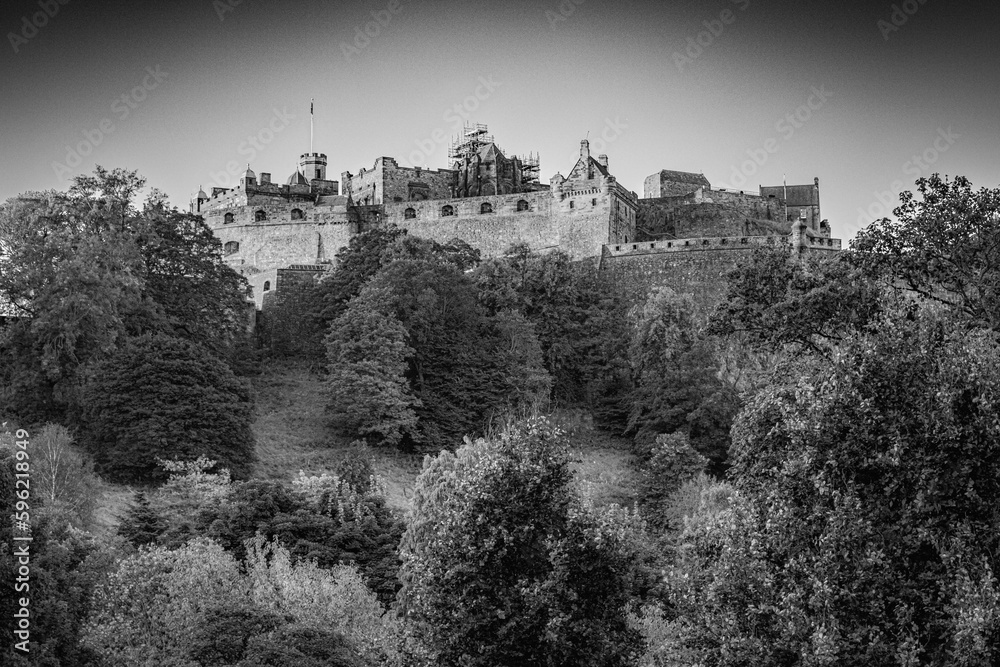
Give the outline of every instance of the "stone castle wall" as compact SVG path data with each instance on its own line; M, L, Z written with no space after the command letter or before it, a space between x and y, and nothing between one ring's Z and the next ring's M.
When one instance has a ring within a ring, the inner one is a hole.
M760 248L783 248L793 251L794 236L784 236L694 238L663 242L648 242L605 247L600 263L599 269L604 279L613 282L625 296L638 305L655 287L667 287L692 296L696 306L703 313L708 313L724 299L726 291L726 276L742 260ZM803 251L811 253L839 252L841 248L841 240L805 237Z
M537 251L561 250L576 258L595 257L609 240L620 243L634 237L634 213L619 191L594 188L559 192L542 191L417 202L385 203L385 222L407 229L412 234L442 242L460 238L480 250L484 258L502 255L512 244L522 242ZM492 213L480 213L484 202L492 206ZM450 207L454 215L442 215L445 207ZM527 203L527 210L518 210L518 202ZM409 209L415 217L406 217Z
M363 169L356 176L346 172L342 173L343 194L349 194L354 202L361 205L428 199L444 199L453 197L456 171L445 169L432 170L419 168L400 167L392 157L381 157L376 160L373 168L369 170Z
M740 193L717 190L699 191L682 196L639 200L636 224L642 240L654 240L661 237L670 238L741 236L751 236L769 234L788 234L791 228L790 223L784 221L784 208L778 200Z

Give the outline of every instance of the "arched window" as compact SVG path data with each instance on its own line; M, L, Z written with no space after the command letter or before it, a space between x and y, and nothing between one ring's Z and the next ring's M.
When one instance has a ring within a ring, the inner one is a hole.
M412 219L416 218L416 213L415 209L411 208L406 208L404 212L404 219Z
M527 201L522 199L517 202L517 207L516 209L518 212L523 211L529 211L529 205Z
M291 220L304 220L304 215L301 209L296 208L291 210Z
M265 292L269 292L271 288L271 284L270 281L265 281L263 287L263 291Z
M255 213L255 222L267 221L267 213L263 210L257 210Z
M234 221L234 215L231 213L226 213L224 216L224 224L232 224Z
M444 217L453 216L455 215L453 206L449 205L444 205L441 210L441 216Z
M493 209L492 205L488 202L481 203L480 212L481 214L485 214L492 213Z
M224 244L224 253L228 255L235 253L239 251L239 243L235 241L230 241Z

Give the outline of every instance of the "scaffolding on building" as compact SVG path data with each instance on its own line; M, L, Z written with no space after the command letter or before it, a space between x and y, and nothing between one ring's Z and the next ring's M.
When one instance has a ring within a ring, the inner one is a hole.
M521 174L521 181L523 186L533 186L539 184L540 162L538 153L529 153L526 155L518 156L517 159L520 164Z
M449 151L449 159L454 160L471 159L485 146L495 142L493 136L488 133L487 125L480 123L466 123L461 134L453 138Z

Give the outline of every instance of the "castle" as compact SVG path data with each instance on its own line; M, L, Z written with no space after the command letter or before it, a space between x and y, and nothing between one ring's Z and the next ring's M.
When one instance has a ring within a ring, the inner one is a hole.
M499 256L513 243L524 242L537 251L562 250L577 260L590 260L616 280L634 281L637 291L659 282L690 291L718 292L720 279L740 254L762 245L787 245L794 253L840 251L841 241L831 238L829 223L820 216L819 178L810 185L761 187L758 193L713 189L704 175L664 170L645 179L643 198L622 186L612 174L607 155L592 156L588 140L581 141L579 157L565 176L557 172L546 185L540 182L538 157L506 155L482 124L468 125L449 150L451 169L402 168L392 157L377 157L372 168L342 173L340 182L327 179L327 155L313 152L301 155L295 172L282 184L272 182L270 173L254 174L249 165L236 188L213 187L211 197L200 189L191 203L191 212L200 214L221 241L226 262L249 280L258 309L289 280L310 279L330 268L337 250L347 244L351 236L376 226L394 224L418 236L444 242L459 238L480 250L484 258Z

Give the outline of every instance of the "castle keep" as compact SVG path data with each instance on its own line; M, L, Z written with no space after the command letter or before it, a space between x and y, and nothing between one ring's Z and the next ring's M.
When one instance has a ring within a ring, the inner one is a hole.
M449 150L450 169L403 168L392 157L378 157L370 169L342 173L340 182L327 179L327 155L320 153L301 154L296 170L281 184L272 182L270 173L254 174L249 165L236 188L213 188L211 196L200 190L191 203L191 211L202 216L222 243L226 262L249 279L258 308L288 280L314 276L332 267L335 254L355 234L378 225L395 224L415 235L443 242L459 238L480 250L484 258L501 255L512 243L524 242L537 251L562 250L577 260L591 259L606 274L642 294L654 284L668 284L712 298L737 256L762 245L785 245L795 252L837 251L841 244L830 236L829 223L820 216L819 179L811 185L763 187L757 193L713 189L704 175L664 170L645 179L643 198L621 186L613 176L607 155L592 156L588 140L581 141L578 159L564 177L560 172L540 183L538 155L515 156L506 154L481 125L469 125Z

